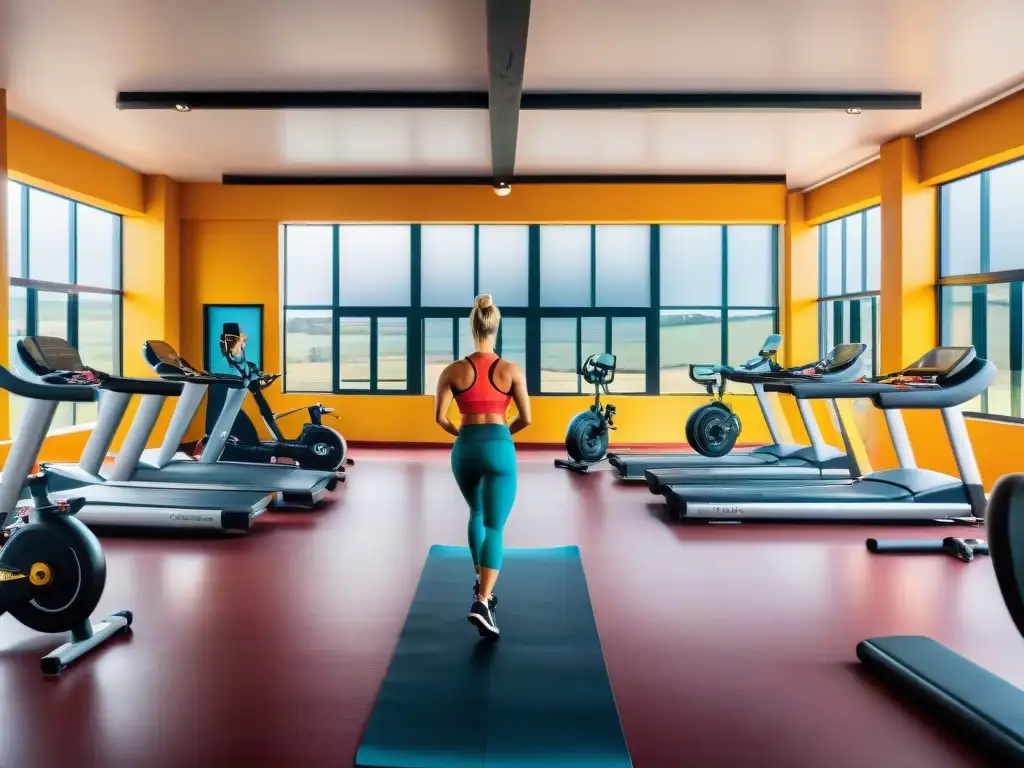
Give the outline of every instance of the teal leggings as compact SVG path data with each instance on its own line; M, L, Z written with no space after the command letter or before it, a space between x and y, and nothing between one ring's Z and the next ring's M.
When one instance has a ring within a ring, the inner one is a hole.
M513 506L517 487L517 472L515 448L507 426L499 424L462 425L451 453L451 467L457 483L470 509L468 532L469 543L474 565L499 571L503 554L503 528Z

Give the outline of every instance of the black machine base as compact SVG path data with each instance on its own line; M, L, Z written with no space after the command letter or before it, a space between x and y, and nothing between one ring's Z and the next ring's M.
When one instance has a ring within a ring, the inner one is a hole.
M589 463L579 462L569 459L555 459L553 463L556 468L563 468L578 474L585 474L591 472L607 459L603 459L598 462Z

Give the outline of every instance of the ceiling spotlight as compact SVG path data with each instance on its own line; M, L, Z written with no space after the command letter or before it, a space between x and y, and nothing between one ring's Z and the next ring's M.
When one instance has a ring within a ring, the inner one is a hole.
M851 107L846 109L847 114L854 115L858 115L862 113L861 108Z
M187 104L179 103L174 105L175 111L182 113L189 112L190 108Z
M494 187L494 191L497 196L503 197L509 195L511 191L510 185L505 181L495 183Z

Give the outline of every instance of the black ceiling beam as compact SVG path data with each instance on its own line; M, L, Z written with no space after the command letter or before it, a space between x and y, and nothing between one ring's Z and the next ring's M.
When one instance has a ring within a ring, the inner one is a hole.
M738 110L747 109L770 110L919 110L923 100L919 92L706 92L522 92L520 110L632 110L671 109ZM488 109L489 97L486 91L360 91L166 91L120 92L117 96L117 108L128 110L145 109L232 110L339 109Z
M465 185L493 187L494 179L490 176L449 175L445 176L407 175L398 176L368 175L322 175L224 174L221 182L226 186L350 186L361 185L406 186L424 185L435 186ZM507 180L511 184L520 185L561 184L785 184L786 175L699 175L647 174L545 174L514 176Z
M514 172L519 116L523 94L523 83L531 4L531 0L486 0L486 29L489 84L488 89L488 105L491 147L492 171L495 183L510 183Z

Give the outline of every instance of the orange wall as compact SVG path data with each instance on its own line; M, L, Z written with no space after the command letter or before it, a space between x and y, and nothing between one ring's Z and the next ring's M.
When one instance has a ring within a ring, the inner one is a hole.
M879 204L881 197L881 165L879 160L874 160L859 168L805 193L806 200L804 213L806 225L815 225Z

